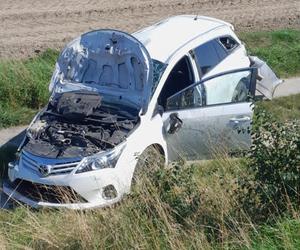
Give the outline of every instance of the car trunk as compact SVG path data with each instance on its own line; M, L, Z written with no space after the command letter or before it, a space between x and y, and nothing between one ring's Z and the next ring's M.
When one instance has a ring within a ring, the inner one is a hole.
M270 67L267 64L267 63L257 57L251 56L250 57L251 65L252 67L256 67L258 70L258 79L256 85L257 96L258 95L262 95L266 97L268 99L272 99L276 88L279 87L277 86L283 82L283 81L277 77Z

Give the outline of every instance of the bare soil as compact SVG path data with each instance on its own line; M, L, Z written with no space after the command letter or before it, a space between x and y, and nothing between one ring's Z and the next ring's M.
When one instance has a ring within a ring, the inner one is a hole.
M293 28L300 29L300 0L161 0L157 1L151 0L132 0L128 1L122 0L50 0L0 0L0 57L26 57L38 53L46 48L60 48L69 41L80 34L89 30L109 27L110 28L120 29L128 32L132 32L146 26L172 15L185 14L195 14L211 16L233 23L238 31L265 30L269 30L281 28Z

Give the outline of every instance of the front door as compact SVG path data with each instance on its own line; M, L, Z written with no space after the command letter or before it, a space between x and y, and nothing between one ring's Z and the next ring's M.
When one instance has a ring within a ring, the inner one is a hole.
M211 158L215 154L225 151L233 151L249 147L251 140L249 131L250 129L252 114L252 108L249 96L254 94L257 70L253 68L248 68L223 73L206 79L196 84L194 84L175 94L167 99L166 110L163 115L165 137L167 144L169 157L171 161L180 158L191 160Z

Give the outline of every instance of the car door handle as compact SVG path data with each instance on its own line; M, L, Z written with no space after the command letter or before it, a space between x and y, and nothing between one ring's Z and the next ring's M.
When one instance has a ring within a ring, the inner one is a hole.
M170 134L174 134L180 130L182 126L183 122L178 116L178 113L172 113L172 115L171 113L169 117L170 121L169 119L170 125L169 123L168 133Z
M252 120L251 119L249 116L245 116L241 117L235 117L230 119L230 122L236 124L243 122L247 122Z

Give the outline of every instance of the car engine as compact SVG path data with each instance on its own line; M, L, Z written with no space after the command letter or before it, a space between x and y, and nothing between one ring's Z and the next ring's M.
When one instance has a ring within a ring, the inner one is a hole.
M139 122L137 110L131 108L104 103L102 103L101 97L97 92L79 91L75 92L73 91L55 95L50 101L45 110L41 112L33 124L29 127L23 148L24 150L37 156L52 158L60 158L83 157L113 148L117 145L124 141L130 132Z

